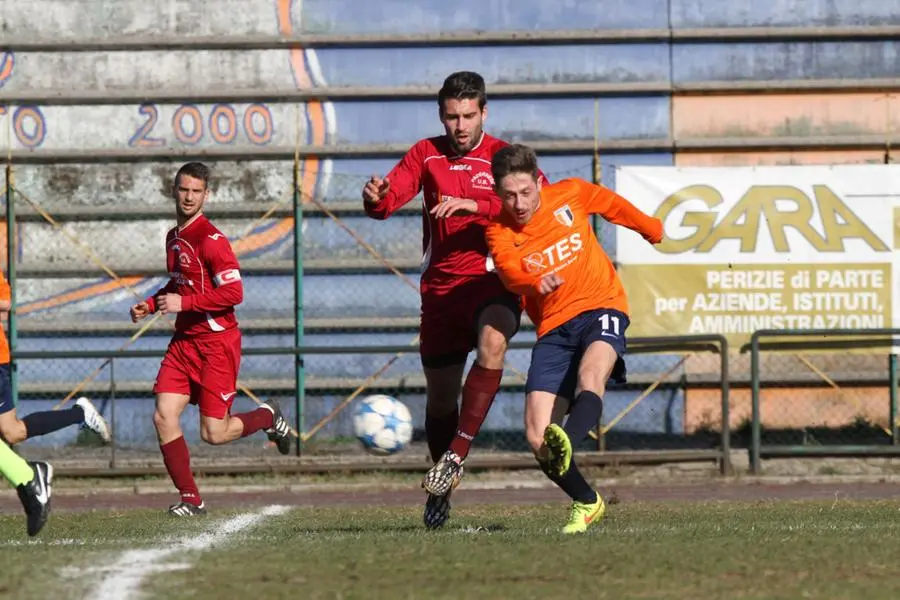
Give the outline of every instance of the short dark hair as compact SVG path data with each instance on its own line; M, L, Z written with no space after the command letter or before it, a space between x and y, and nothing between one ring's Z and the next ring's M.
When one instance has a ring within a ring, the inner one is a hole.
M520 144L512 144L502 148L495 153L492 159L491 165L492 175L497 186L505 176L517 173L528 173L536 180L538 176L537 156L533 148Z
M487 102L485 81L482 76L475 72L469 71L461 71L450 74L445 80L438 94L438 103L441 111L443 112L444 106L444 101L448 99L477 99L479 109L483 109Z
M211 173L211 169L203 163L199 162L190 162L183 165L176 174L174 182L176 186L178 185L181 177L187 176L204 181L204 187L208 188Z

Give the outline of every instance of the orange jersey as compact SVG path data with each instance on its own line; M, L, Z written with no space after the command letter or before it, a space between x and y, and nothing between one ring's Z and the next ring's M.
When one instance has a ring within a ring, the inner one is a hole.
M10 363L10 353L9 344L2 323L0 323L0 364L6 364ZM2 273L0 271L0 302L10 302L11 298L11 292L9 284Z
M575 178L544 186L540 192L540 204L528 224L519 226L504 212L488 226L486 233L489 249L499 276L509 290L525 297L525 309L536 326L539 337L586 311L604 308L618 310L628 315L628 304L624 289L613 264L596 239L590 218L590 214L599 214L612 223L630 228L652 243L661 242L663 234L662 221L645 214L613 191ZM541 278L556 272L565 282L550 294L542 295L537 291Z

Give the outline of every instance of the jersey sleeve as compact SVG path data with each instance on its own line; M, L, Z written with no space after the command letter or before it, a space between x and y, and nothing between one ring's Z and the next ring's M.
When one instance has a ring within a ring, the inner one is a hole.
M390 185L389 192L384 198L377 202L364 201L364 210L370 218L381 220L387 219L397 210L412 200L421 191L424 169L424 152L422 148L422 143L416 143L404 156L386 177Z
M203 312L224 310L235 306L241 303L243 299L243 288L239 264L227 238L219 233L206 237L203 246L204 263L213 282L213 288L205 293L182 297L182 310Z
M175 284L174 280L170 278L164 286L160 288L152 295L145 299L151 313L157 312L156 297L162 294L175 293Z
M0 303L9 303L11 300L11 289L9 284L4 275L0 271Z
M524 296L532 296L537 295L540 282L539 276L528 273L521 268L521 258L515 246L513 238L508 234L508 230L501 223L493 222L486 227L486 239L490 255L493 261L494 269L507 289L511 292Z
M663 237L663 226L660 220L645 214L623 197L605 187L592 184L584 180L574 179L578 188L578 196L587 212L591 214L599 214L612 223L626 227L640 234L647 241L654 244L661 242Z

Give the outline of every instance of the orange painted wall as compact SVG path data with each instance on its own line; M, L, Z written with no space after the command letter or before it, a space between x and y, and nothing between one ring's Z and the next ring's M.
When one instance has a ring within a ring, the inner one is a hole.
M745 137L754 138L806 137L853 135L878 136L900 131L900 96L872 93L849 94L788 94L729 96L677 96L672 99L672 128L676 139ZM676 154L675 161L676 166L714 166L884 163L884 150L735 152L717 153L687 152Z
M887 426L889 422L889 396L887 387L872 388L851 388L838 390L809 388L762 390L760 412L764 428L840 427L854 422L858 416L863 416L876 425ZM721 425L721 402L718 390L690 390L686 393L684 422L685 432L690 433L704 427L718 429ZM733 430L749 421L751 414L751 396L749 390L731 390L729 395L730 425Z
M884 150L872 151L868 150L852 151L844 150L842 151L790 151L756 152L700 153L687 152L677 153L674 158L675 166L734 166L757 165L804 165L827 164L884 164ZM892 162L900 162L900 148L892 154Z
M802 94L729 96L677 96L672 99L673 130L677 138L742 137L827 136L853 134L883 134L889 130L896 132L900 127L900 97L871 93L828 95Z

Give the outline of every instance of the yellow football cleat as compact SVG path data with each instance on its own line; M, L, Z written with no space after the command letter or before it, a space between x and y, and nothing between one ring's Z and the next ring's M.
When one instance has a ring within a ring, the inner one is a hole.
M564 476L569 469L571 462L573 452L571 442L563 428L556 424L550 424L545 428L544 435L544 443L547 449L547 463L551 472L560 477Z
M589 503L573 502L568 523L562 528L562 533L567 534L574 534L586 532L588 526L595 522L599 521L604 517L606 510L606 505L598 492L596 503Z

